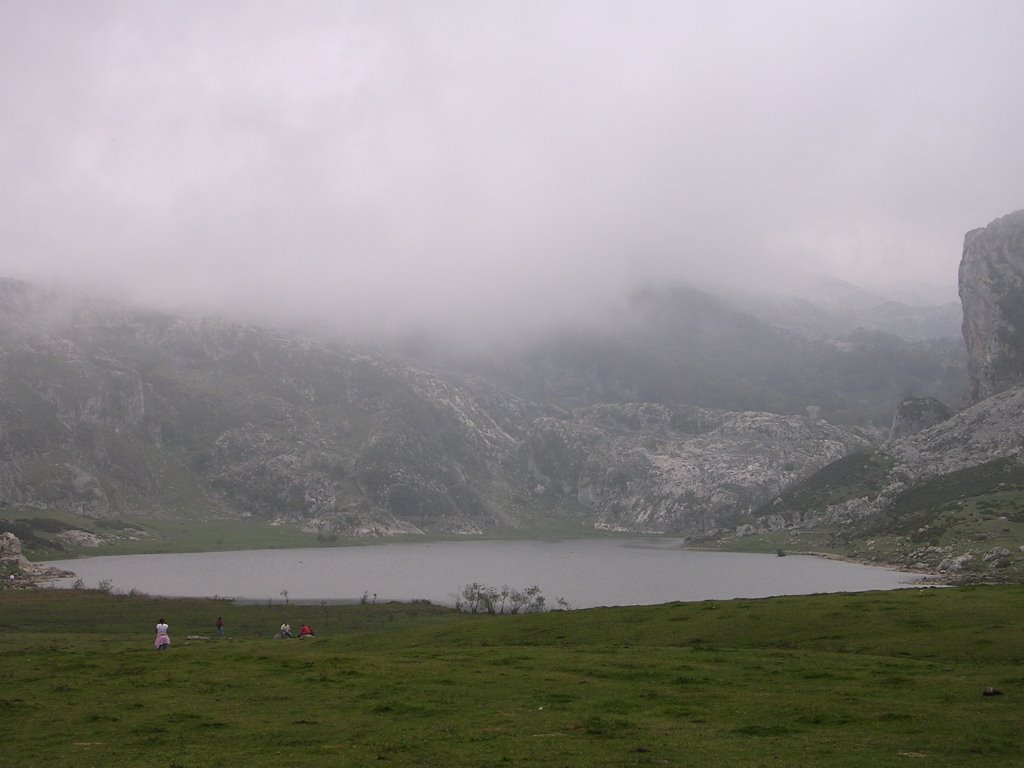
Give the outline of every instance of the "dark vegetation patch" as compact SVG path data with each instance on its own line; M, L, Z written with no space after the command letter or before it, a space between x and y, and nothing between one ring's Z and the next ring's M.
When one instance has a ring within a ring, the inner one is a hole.
M756 512L754 516L818 510L830 505L853 498L878 496L894 460L884 454L873 452L854 452L826 466L805 480L792 486L783 493L779 504L769 503L763 506Z
M67 530L72 530L74 526L59 520L44 517L38 518L0 519L0 531L12 532L20 540L24 549L34 549L64 551L65 547L53 536Z

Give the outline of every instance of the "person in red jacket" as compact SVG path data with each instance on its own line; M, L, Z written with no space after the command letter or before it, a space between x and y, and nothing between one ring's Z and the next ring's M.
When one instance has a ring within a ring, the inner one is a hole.
M300 632L300 638L316 636L311 627L307 624L302 624Z

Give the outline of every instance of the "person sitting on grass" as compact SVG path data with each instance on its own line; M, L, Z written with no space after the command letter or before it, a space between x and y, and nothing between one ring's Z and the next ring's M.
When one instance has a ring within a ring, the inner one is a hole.
M316 635L308 624L303 624L300 631L300 638L310 637L314 637Z
M291 629L289 623L286 622L281 625L280 630L280 635L282 639L287 638L292 638Z

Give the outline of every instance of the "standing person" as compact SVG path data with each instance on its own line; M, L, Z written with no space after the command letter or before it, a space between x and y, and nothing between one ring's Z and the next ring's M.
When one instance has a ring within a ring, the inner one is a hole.
M170 643L170 638L168 632L169 628L163 617L161 617L156 626L156 637L154 643L154 647L158 650L168 650Z
M217 637L224 637L224 623L222 617L218 617L216 621L216 633Z

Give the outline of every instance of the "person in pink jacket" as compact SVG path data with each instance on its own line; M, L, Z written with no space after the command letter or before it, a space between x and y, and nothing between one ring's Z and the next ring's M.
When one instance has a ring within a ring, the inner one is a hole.
M154 643L154 647L158 650L167 650L170 645L170 638L168 632L169 629L167 624L163 618L160 618L156 626L156 635Z

